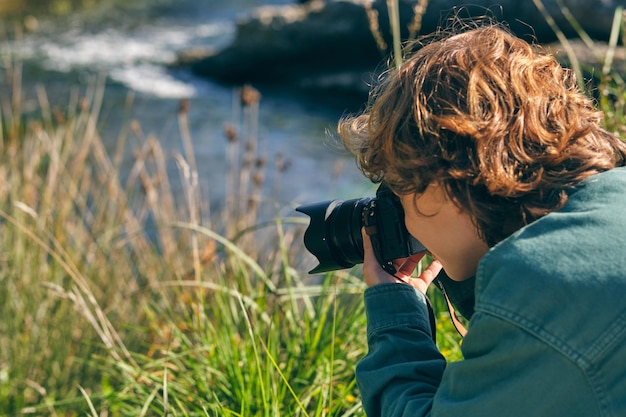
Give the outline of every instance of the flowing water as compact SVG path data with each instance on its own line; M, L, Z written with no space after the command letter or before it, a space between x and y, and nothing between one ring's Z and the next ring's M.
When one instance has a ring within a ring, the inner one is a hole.
M182 50L196 46L222 47L234 36L234 23L238 17L261 5L286 4L291 0L136 0L133 7L110 6L57 17L38 15L36 19L25 19L32 31L26 31L22 40L9 43L9 48L18 53L23 63L23 81L25 92L32 91L36 85L43 86L51 102L67 106L72 89L87 90L99 76L107 78L99 127L104 141L112 150L129 119L138 121L144 133L154 135L171 154L182 149L177 114L181 99L188 99L189 107L188 117L201 181L206 183L211 199L223 198L228 168L225 156L227 142L223 130L224 124L234 121L235 88L200 78L183 69L170 69L167 64ZM354 99L277 88L259 87L262 96L258 121L258 149L268 160L281 153L290 163L290 167L282 176L279 187L268 185L273 198L283 204L296 204L330 198L350 198L370 194L373 189L356 168L353 161L327 133L334 131L338 119L344 112L356 110ZM124 107L130 94L134 97L130 110ZM128 164L132 162L129 151Z

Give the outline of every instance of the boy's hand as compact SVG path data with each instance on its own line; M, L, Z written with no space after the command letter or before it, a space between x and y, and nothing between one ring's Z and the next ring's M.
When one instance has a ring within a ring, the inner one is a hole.
M441 270L442 266L440 262L435 259L417 278L410 276L425 254L424 252L416 254L406 258L395 260L394 264L397 270L395 276L391 275L382 269L375 256L369 235L362 230L364 254L363 272L366 284L370 287L376 285L386 283L407 283L425 294L428 287Z

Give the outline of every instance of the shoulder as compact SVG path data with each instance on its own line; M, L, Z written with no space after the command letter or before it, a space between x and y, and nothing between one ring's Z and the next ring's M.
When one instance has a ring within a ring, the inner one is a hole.
M464 360L448 364L436 402L452 398L463 399L463 413L449 412L435 415L532 415L575 416L626 415L626 398L623 394L626 389L626 381L623 377L626 358L625 327L624 316L609 329L605 328L605 336L585 346L552 333L549 328L527 321L523 314L517 314L492 312L488 308L476 312L471 321L469 331L462 344ZM580 332L584 331L587 322L594 326L593 318L579 313ZM470 384L461 384L456 381L475 381ZM582 311L592 311L588 307Z
M477 312L470 322L470 330L463 342L462 348L465 360L448 364L433 406L434 415L524 416L529 415L586 417L604 415L596 392L602 390L589 379L584 369L547 343L522 329L518 325L489 314Z
M494 315L517 325L545 341L561 348L565 354L592 359L593 351L599 344L614 343L616 324L626 321L626 305L621 298L626 291L626 215L624 211L626 204L626 168L618 168L589 178L571 193L567 204L562 210L548 215L532 223L497 245L481 260L476 279L476 311ZM593 318L584 318L592 310Z

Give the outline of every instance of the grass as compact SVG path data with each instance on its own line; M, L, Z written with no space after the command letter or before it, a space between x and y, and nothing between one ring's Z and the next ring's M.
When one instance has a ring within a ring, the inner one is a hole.
M126 180L119 177L121 154L107 155L97 131L99 108L104 92L101 84L78 93L66 109L51 109L43 89L39 90L37 111L24 110L17 63L8 62L4 91L13 91L13 97L2 102L3 127L0 154L0 219L2 254L0 261L0 311L5 320L0 323L0 414L7 415L165 415L332 415L356 413L360 408L352 374L355 362L363 353L364 320L358 297L364 284L345 271L326 276L314 285L304 283L301 237L304 219L291 219L280 214L282 208L275 208L275 220L263 223L257 215L263 210L260 194L262 166L251 142L258 108L253 89L242 90L239 125L226 128L231 171L227 174L230 192L224 212L208 218L208 202L200 194L198 184L209 179L198 178L184 105L178 115L183 153L173 157L181 172L179 185L172 184L166 173L167 159L157 139L142 136L140 126L130 126L131 137L121 137L120 152L125 141L136 146L134 163ZM184 198L175 198L174 189L178 189Z
M5 55L0 111L0 315L0 415L105 416L363 416L354 378L355 363L365 354L365 320L361 297L364 286L357 269L326 274L313 281L305 273L302 239L305 219L289 217L291 210L264 199L261 191L265 171L270 169L255 147L259 97L251 86L237 91L234 122L223 129L230 169L225 174L229 192L222 212L209 211L210 196L202 195L199 185L207 179L198 176L184 101L177 115L183 152L172 157L181 172L177 183L166 174L169 161L158 139L144 136L139 125L131 121L120 133L120 142L113 154L108 154L98 133L100 103L105 92L101 82L76 92L65 108L50 108L44 88L38 89L36 110L26 106L20 82L20 63ZM606 128L624 133L626 88L620 76L607 69L596 82L598 102L606 116ZM438 346L450 360L460 359L459 337L450 324L443 299L432 293L435 310L439 312ZM131 170L125 178L120 174L126 146L135 148Z
M201 195L198 184L209 179L198 178L184 102L177 115L183 152L173 157L180 171L180 184L174 184L167 174L168 161L158 139L143 136L141 128L130 121L113 155L107 154L97 129L99 110L104 91L101 83L76 93L66 108L50 108L44 89L39 89L36 110L27 112L19 83L19 64L5 61L6 81L2 88L13 93L1 103L3 125L0 152L0 314L6 318L0 324L0 415L126 415L341 416L362 415L353 373L356 362L365 354L365 319L360 295L365 287L356 270L331 273L312 281L306 273L302 236L306 219L284 216L285 207L277 207L260 196L264 165L253 143L259 103L253 88L245 87L237 97L237 124L226 126L224 134L231 168L225 175L230 187L223 212L208 214L209 198ZM133 164L125 180L119 174L125 143L135 147ZM273 212L272 220L264 221L259 214ZM451 341L449 351L454 352L456 341Z

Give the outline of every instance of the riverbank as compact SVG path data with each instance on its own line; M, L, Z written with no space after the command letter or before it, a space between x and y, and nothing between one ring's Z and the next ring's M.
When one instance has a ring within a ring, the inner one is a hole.
M228 168L223 156L226 146L222 133L223 124L236 122L240 115L234 112L239 85L228 85L202 78L183 68L172 68L168 65L179 50L199 44L223 44L232 34L232 20L246 7L247 1L213 2L209 5L197 0L170 1L162 0L139 12L123 13L122 9L102 15L90 13L88 17L41 20L39 31L24 33L2 44L2 53L5 59L20 60L23 96L26 103L37 103L38 90L45 89L52 106L64 110L72 96L90 89L100 79L105 86L99 120L100 134L107 149L115 150L121 132L130 121L138 122L148 135L159 137L167 154L180 151L180 134L175 122L181 100L188 104L190 136L196 150L201 170L211 181L212 203L219 207L226 191L224 174ZM258 149L269 161L279 157L290 161L290 181L285 181L280 188L266 188L266 193L282 203L300 203L333 198L351 198L368 191L367 184L352 162L352 158L339 148L331 136L342 113L358 109L363 104L363 97L321 93L313 90L297 91L279 86L255 86L262 94L258 120ZM137 143L128 142L122 160L122 172L129 172ZM336 174L337 166L343 166L341 176Z

